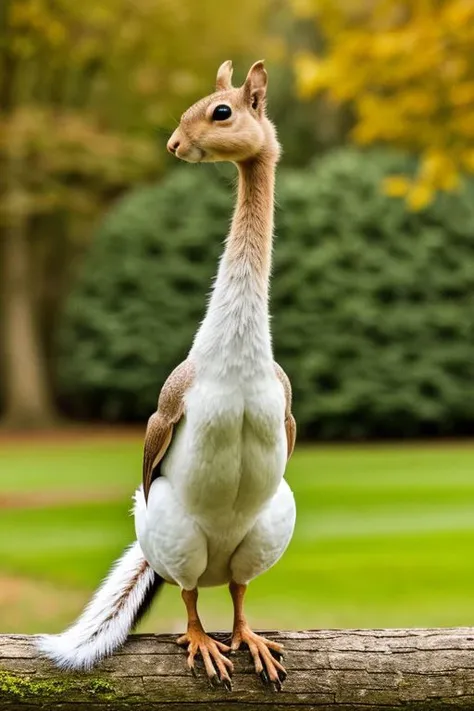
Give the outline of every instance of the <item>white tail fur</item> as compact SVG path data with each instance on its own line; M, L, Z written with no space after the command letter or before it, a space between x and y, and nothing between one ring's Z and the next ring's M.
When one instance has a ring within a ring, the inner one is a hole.
M124 553L114 566L81 615L74 624L61 634L40 636L37 649L63 669L88 670L97 662L112 653L124 643L128 635L146 610L152 598L163 581L146 562L138 542L134 542Z

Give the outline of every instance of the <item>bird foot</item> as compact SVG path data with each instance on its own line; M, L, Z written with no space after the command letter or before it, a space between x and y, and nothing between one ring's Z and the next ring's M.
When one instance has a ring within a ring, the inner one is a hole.
M223 652L230 652L230 647L212 638L206 634L202 628L195 626L189 626L186 634L180 637L177 641L178 645L187 646L188 656L187 665L194 676L197 676L195 665L195 658L198 653L201 657L211 686L218 686L221 682L228 691L232 690L232 682L230 676L233 670L233 665L231 660L224 656Z
M271 684L276 691L281 691L283 683L287 675L286 671L280 661L283 655L283 646L253 632L246 623L240 623L234 629L231 644L231 651L234 652L238 650L243 643L247 646L253 659L256 672L265 684Z

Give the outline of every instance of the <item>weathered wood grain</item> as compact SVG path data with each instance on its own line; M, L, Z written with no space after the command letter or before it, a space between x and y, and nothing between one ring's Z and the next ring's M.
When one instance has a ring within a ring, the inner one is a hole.
M283 643L286 649L285 664L289 674L282 692L278 693L263 685L253 673L248 655L244 650L235 655L234 691L228 692L223 688L212 689L203 673L196 680L186 671L184 651L175 645L175 636L133 635L122 650L87 674L71 674L58 671L47 661L38 657L34 647L34 636L0 635L0 711L77 710L95 709L99 711L234 711L305 711L369 711L399 709L439 711L446 709L474 709L474 628L451 629L363 630L336 630L265 633L270 637Z

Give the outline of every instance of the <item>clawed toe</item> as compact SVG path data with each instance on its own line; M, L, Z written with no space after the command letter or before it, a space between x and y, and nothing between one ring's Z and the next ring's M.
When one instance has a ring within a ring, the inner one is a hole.
M264 670L259 675L261 679L264 684L269 686L275 691L280 692L282 689L282 683L286 677L286 673L282 679L280 673L277 673L277 676L273 678L273 679L269 677L268 673Z
M233 631L234 633L231 645L231 650L236 651L243 643L247 646L253 659L256 673L259 675L263 683L270 686L276 691L281 691L283 683L287 677L287 673L280 660L283 656L283 647L279 644L256 634L245 624Z
M225 678L221 680L223 681L222 682L227 691L232 691L232 682L230 678Z
M182 646L187 646L188 656L187 665L192 674L196 677L197 673L195 665L195 660L197 655L201 656L211 687L217 687L221 684L228 690L232 690L232 683L230 675L233 670L233 664L228 658L224 656L224 653L230 651L230 647L208 636L204 631L191 629L186 634L177 639L177 643Z
M260 673L260 677L265 685L271 686L274 690L278 692L282 690L282 683L280 679L278 678L274 681L270 680L270 679L265 671L264 671Z

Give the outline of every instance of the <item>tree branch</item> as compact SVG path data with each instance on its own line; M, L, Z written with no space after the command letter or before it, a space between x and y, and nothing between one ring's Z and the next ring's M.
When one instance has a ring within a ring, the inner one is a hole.
M268 633L269 637L283 643L286 648L285 662L289 675L281 694L265 688L253 673L247 651L235 655L234 691L230 693L223 688L212 690L202 672L196 680L187 672L184 653L175 643L175 636L133 635L122 650L89 673L75 674L61 672L36 654L33 637L18 635L0 635L0 711L33 710L42 709L68 711L79 708L106 711L198 711L206 709L225 711L303 711L309 709L320 711L367 711L401 709L434 711L474 708L474 630L467 628L450 629L364 630L346 630Z

